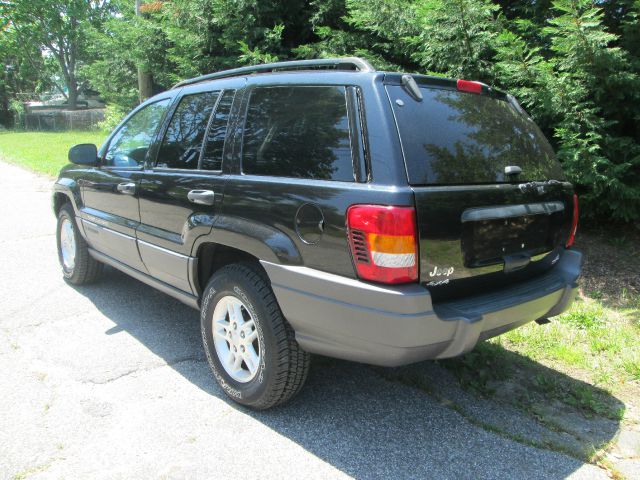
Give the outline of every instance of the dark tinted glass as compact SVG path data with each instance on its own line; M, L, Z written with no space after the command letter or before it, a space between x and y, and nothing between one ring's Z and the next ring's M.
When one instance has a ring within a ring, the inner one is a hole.
M124 167L135 167L143 164L149 147L153 141L156 132L164 113L169 105L170 100L166 99L148 105L140 110L125 123L116 133L111 140L105 156L103 164L107 166Z
M354 181L345 91L345 87L324 86L270 87L257 88L251 93L244 132L242 162L244 173L251 174L348 181Z
M203 139L207 124L219 92L206 92L186 96L182 98L172 118L162 143L158 156L157 166L168 168L197 169Z
M202 161L201 168L208 170L221 170L224 145L228 122L231 109L235 93L235 89L224 92L219 102L208 130L204 155Z
M523 173L513 178L522 181L564 179L564 175L549 143L534 122L524 115L518 112L506 101L486 96L442 89L420 88L425 99L421 102L414 101L400 86L389 86L388 89L396 116L411 184L453 184L509 182L504 173L505 166L519 166ZM400 98L405 105L400 106L395 102Z

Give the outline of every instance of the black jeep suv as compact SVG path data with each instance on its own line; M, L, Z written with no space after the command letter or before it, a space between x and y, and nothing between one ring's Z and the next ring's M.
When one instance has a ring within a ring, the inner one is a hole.
M543 134L512 97L478 82L374 71L366 61L353 58L278 63L230 70L187 80L143 103L124 119L98 151L94 145L74 146L54 188L53 207L58 219L58 252L64 275L72 285L94 281L106 263L200 310L202 337L213 375L227 394L240 403L262 410L283 403L297 393L306 381L311 352L385 367L459 355L471 350L477 342L534 320L541 322L566 310L575 296L582 257L572 246L577 224L577 200Z

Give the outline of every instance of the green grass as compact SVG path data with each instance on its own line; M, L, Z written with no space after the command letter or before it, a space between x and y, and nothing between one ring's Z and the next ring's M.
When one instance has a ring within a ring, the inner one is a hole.
M497 395L504 399L500 392L511 392L509 385L515 383L523 387L505 400L533 412L555 400L572 407L587 417L599 416L618 421L626 416L624 407L615 397L624 391L623 397L638 396L640 383L640 299L622 293L614 306L604 304L600 298L580 296L567 313L553 319L551 323L542 326L532 323L480 344L471 352L461 357L442 361L443 366L452 371L463 387L486 397ZM640 419L630 418L634 422Z
M640 380L640 355L637 348L640 343L640 328L638 324L640 309L636 300L619 307L607 307L598 300L587 297L578 299L569 311L543 327L532 324L510 332L501 339L502 345L535 360L544 360L583 370L596 383L605 388Z
M640 327L638 323L640 316L640 304L637 299L625 299L615 307L606 306L598 299L585 296L577 299L569 311L542 327L532 324L510 332L499 338L492 340L505 348L570 376L580 378L588 383L561 386L549 389L549 396L579 409L587 414L601 415L610 418L618 418L624 413L617 410L617 406L607 407L604 397L593 386L613 394L620 390L636 392L640 381Z
M99 146L106 139L107 133L98 131L37 132L0 131L0 158L10 163L16 164L37 172L53 176L57 175L61 167L68 163L67 157L69 148L75 144L84 143L93 143Z

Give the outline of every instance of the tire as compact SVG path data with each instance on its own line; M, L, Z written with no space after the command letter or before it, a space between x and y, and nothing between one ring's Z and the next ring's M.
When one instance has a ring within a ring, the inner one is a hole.
M295 339L294 331L283 316L268 281L263 273L250 264L232 264L222 268L213 275L204 292L201 313L201 329L205 351L215 379L229 397L238 403L260 411L286 403L300 391L308 376L310 355L301 349ZM243 357L238 368L236 363L238 353ZM238 350L231 356L234 345L243 351ZM251 363L256 363L257 367L252 370ZM233 329L236 322L240 328Z
M59 261L62 268L64 278L71 284L78 285L90 284L98 279L103 269L103 264L91 257L89 253L87 243L79 232L74 212L72 206L68 203L62 206L58 214L58 218L56 234L57 248ZM71 256L69 252L73 252Z

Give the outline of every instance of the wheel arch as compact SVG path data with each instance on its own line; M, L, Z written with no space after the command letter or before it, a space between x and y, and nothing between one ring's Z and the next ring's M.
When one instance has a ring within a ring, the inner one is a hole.
M218 215L212 227L212 233L197 238L192 248L189 276L191 285L195 294L200 297L213 273L218 269L231 263L245 262L253 265L269 279L268 275L260 263L262 259L276 264L293 265L303 265L301 254L293 241L285 232L268 225L233 216Z
M55 216L57 217L62 207L66 204L70 204L76 217L79 217L79 208L81 204L80 190L76 181L68 178L61 178L53 185L52 204L52 208ZM86 234L82 222L78 220L77 222L78 230L83 238L87 240Z
M60 210L64 204L68 203L72 204L72 201L68 194L60 191L53 192L52 206L54 213L56 216L59 214Z
M243 250L223 244L214 242L206 242L200 244L197 250L190 274L192 281L192 285L198 297L200 297L210 279L216 271L227 265L235 263L242 263L249 264L254 267L269 281L269 277L260 262L258 257Z
M67 202L71 203L72 206L76 215L78 214L78 207L81 202L79 187L75 180L68 178L59 178L53 186L52 207L55 215L57 216L61 207Z

